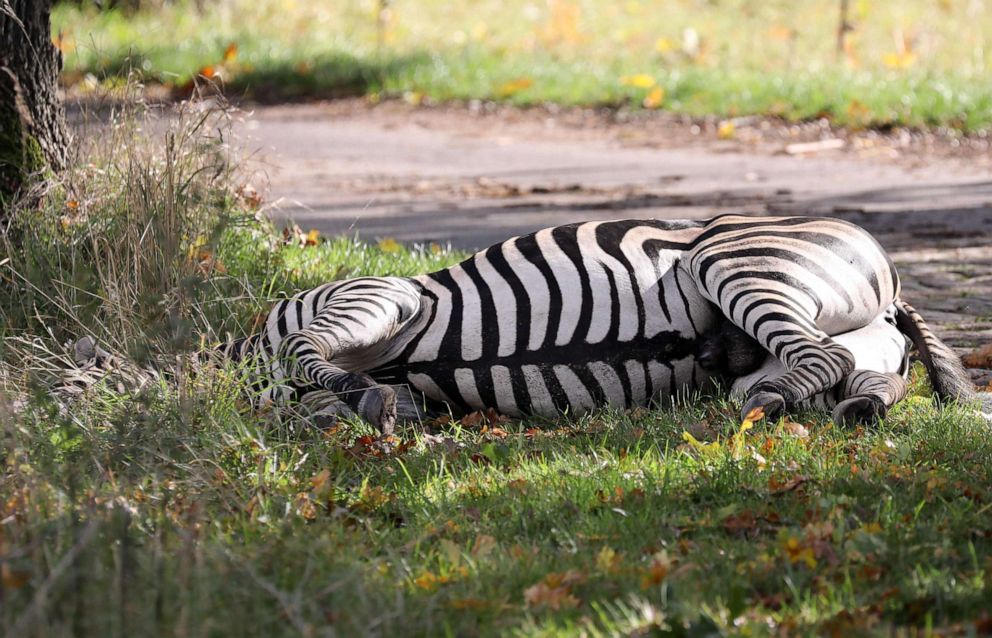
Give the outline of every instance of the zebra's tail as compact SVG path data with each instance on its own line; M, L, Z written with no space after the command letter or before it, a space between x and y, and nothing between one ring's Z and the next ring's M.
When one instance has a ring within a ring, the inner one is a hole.
M977 396L969 376L957 354L934 334L921 316L913 307L901 300L896 300L896 325L914 344L927 371L932 387L939 398L946 400L955 400L965 403L975 400Z

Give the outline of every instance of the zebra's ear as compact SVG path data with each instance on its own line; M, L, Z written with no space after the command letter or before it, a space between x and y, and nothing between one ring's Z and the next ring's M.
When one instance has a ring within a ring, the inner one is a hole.
M112 359L111 353L100 347L94 338L90 336L84 336L75 342L73 355L75 363L79 366L92 362L98 365L103 365Z
M77 365L81 365L97 356L97 348L95 339L90 336L84 336L75 342L74 347L74 360Z

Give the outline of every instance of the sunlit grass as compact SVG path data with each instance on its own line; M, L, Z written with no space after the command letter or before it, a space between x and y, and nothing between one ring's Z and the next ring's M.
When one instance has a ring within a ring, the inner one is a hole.
M495 99L524 105L547 102L659 108L691 114L743 115L755 113L797 119L825 116L851 126L942 125L973 131L992 123L992 89L988 88L992 15L973 4L916 0L898 3L852 2L849 18L854 27L841 53L836 50L838 3L832 0L752 2L747 0L648 2L605 2L568 0L453 3L434 0L395 0L382 15L378 1L311 2L221 0L206 3L202 15L182 1L128 16L61 5L54 16L54 30L61 35L68 80L78 82L89 72L97 78L132 66L151 80L182 88L197 72L222 78L231 93L269 99L344 95L404 95L408 100ZM645 77L651 82L623 82L631 76Z
M802 419L804 428L762 422L742 435L732 407L711 399L672 409L602 412L579 420L432 426L443 442L430 446L415 427L401 430L401 451L384 455L362 438L367 428L348 423L323 433L294 418L273 421L246 414L230 381L220 377L131 399L110 395L79 408L70 418L52 418L39 402L8 434L8 473L3 483L6 544L4 624L16 622L52 568L30 548L56 559L77 548L71 570L55 579L46 595L46 616L24 622L39 633L107 634L123 626L136 633L206 632L218 635L291 635L332 630L343 634L412 635L624 633L678 627L753 634L888 631L901 626L972 629L991 597L987 507L992 453L986 426L960 409L937 411L927 398L911 399L877 429L842 431L815 415ZM683 442L686 429L711 442L705 455Z

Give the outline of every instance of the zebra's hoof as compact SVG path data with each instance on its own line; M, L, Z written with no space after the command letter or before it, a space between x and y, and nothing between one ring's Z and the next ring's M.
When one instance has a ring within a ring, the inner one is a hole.
M856 396L845 400L836 405L832 413L834 423L845 427L849 427L861 424L866 425L873 425L887 414L887 408L883 402L876 397L864 396Z
M762 409L766 420L770 422L776 420L785 413L786 405L785 399L779 394L767 391L759 391L748 398L742 410L741 415L742 420L746 418L754 410L758 408Z
M358 412L361 417L375 426L382 435L392 435L395 426L397 410L396 405L397 401L395 391L390 386L377 386L368 389L364 392L358 406Z

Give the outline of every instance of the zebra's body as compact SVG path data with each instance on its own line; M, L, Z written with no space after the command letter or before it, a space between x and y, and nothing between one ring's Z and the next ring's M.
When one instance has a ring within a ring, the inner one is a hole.
M786 408L841 385L854 370L854 355L829 337L868 327L899 299L899 279L891 262L869 233L846 222L822 218L756 218L726 216L706 221L635 220L581 223L547 229L497 244L450 268L413 278L360 278L321 286L275 304L263 332L227 348L237 358L251 355L275 383L261 394L263 401L313 389L335 392L353 411L388 429L396 414L395 387L407 387L427 400L461 410L494 408L507 415L581 413L603 404L634 406L707 387L713 374L700 363L701 340L727 317L784 364L781 374L754 382L745 409L759 405Z

